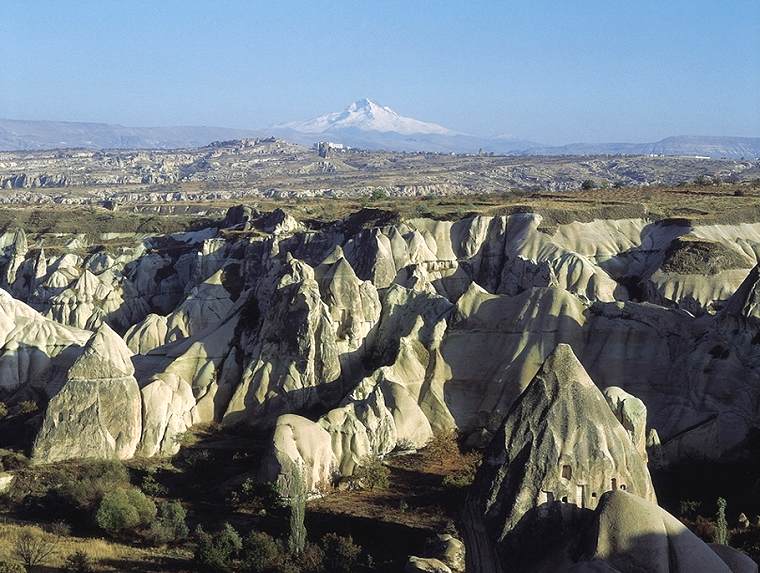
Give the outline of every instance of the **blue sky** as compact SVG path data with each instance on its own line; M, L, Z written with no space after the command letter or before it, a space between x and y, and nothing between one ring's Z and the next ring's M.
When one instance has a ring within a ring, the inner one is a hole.
M649 141L676 134L760 135L760 0L663 0L451 1L256 2L232 1L1 0L0 7L0 67L4 80L0 96L0 117L110 122L128 125L214 125L254 128L339 110L357 98L370 97L400 113L478 135L508 134L547 143L578 141Z

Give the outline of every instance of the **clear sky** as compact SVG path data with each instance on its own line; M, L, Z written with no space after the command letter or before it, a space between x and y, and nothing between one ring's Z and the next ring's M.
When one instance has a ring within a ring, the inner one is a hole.
M546 143L581 141L648 141L679 134L760 136L760 0L567 0L475 1L337 1L127 0L0 0L0 117L109 122L130 125L212 125L255 128L339 110L355 99L368 97L409 116L479 135L507 134Z

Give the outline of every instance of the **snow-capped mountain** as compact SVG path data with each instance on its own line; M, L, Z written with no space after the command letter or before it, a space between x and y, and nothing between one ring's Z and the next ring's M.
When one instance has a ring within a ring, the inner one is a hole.
M390 132L404 135L421 134L455 135L455 132L435 123L424 122L411 118L402 116L390 108L365 98L352 103L342 111L329 113L306 121L285 123L274 127L290 129L303 133L323 133L347 129L356 129L362 131L372 131L386 133Z
M402 116L391 108L365 98L354 102L342 111L330 113L305 121L288 122L274 126L268 130L278 136L301 144L310 145L320 139L357 148L376 150L380 149L402 151L455 152L477 152L481 149L487 151L509 152L527 148L536 144L521 140L484 138L457 132L437 124Z

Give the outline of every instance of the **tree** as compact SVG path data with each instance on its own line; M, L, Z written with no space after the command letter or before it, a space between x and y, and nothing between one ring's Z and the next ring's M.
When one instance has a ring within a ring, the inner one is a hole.
M283 549L280 543L271 536L263 532L252 531L244 541L242 553L242 558L243 570L247 573L262 573L274 570L283 562L285 558Z
M324 562L325 570L334 573L350 573L354 571L358 562L361 551L361 547L353 543L352 536L341 536L334 533L328 533L322 539L322 549L324 553Z
M49 535L26 530L18 535L14 548L14 555L27 567L35 567L43 564L50 558L56 554L58 547L57 539Z
M195 532L198 540L195 553L195 560L203 570L217 572L232 571L233 561L244 546L238 532L227 522L220 532L213 534L206 533L200 525Z
M288 548L292 554L297 555L302 553L306 545L305 509L307 494L308 494L305 474L300 463L295 466L292 476L292 482L290 496L290 529L288 541Z
M177 501L163 502L159 505L157 517L151 524L148 536L154 543L163 544L177 541L186 538L189 532L186 522L187 513L183 506Z
M726 516L726 510L727 504L725 499L720 496L717 500L716 524L715 531L715 540L717 544L728 545L729 539L728 526Z
M119 489L105 494L101 501L96 514L96 522L98 526L112 534L127 530L131 530L141 526L149 525L154 521L157 511L155 504L144 493L137 489Z
M459 457L460 453L457 434L455 430L445 432L440 432L431 439L425 447L424 455L428 462L436 462L442 468L446 466L446 462Z

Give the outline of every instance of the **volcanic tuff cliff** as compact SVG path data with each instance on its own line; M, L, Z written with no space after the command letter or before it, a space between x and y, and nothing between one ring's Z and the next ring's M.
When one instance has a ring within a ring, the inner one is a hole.
M38 462L70 455L102 457L171 454L178 449L178 437L193 425L215 421L228 426L242 423L275 431L271 455L263 470L269 477L279 477L290 464L307 462L313 484L350 472L364 455L388 453L399 445L422 446L434 433L459 428L475 446L489 443L517 399L558 343L568 344L599 388L615 386L640 398L649 412L645 424L633 406L615 412L641 452L643 435L656 427L666 460L694 454L716 457L740 443L758 420L760 358L755 307L760 224L691 225L684 220L608 219L551 224L536 213L470 217L455 221L416 219L396 221L370 210L312 229L282 212L259 214L238 209L226 222L227 228L159 236L124 234L102 236L8 233L1 235L3 291L0 301L0 378L4 400L12 403L34 396L46 409L32 450ZM116 409L130 413L116 421L110 413ZM95 397L91 411L81 396ZM99 369L83 367L97 360Z
M482 573L520 573L602 571L625 573L651 572L674 573L757 573L757 565L744 554L725 545L708 546L671 515L658 507L644 456L637 451L647 411L639 400L618 388L608 388L603 395L589 377L568 344L559 344L515 403L490 446L469 492L463 519L466 536L467 570Z

